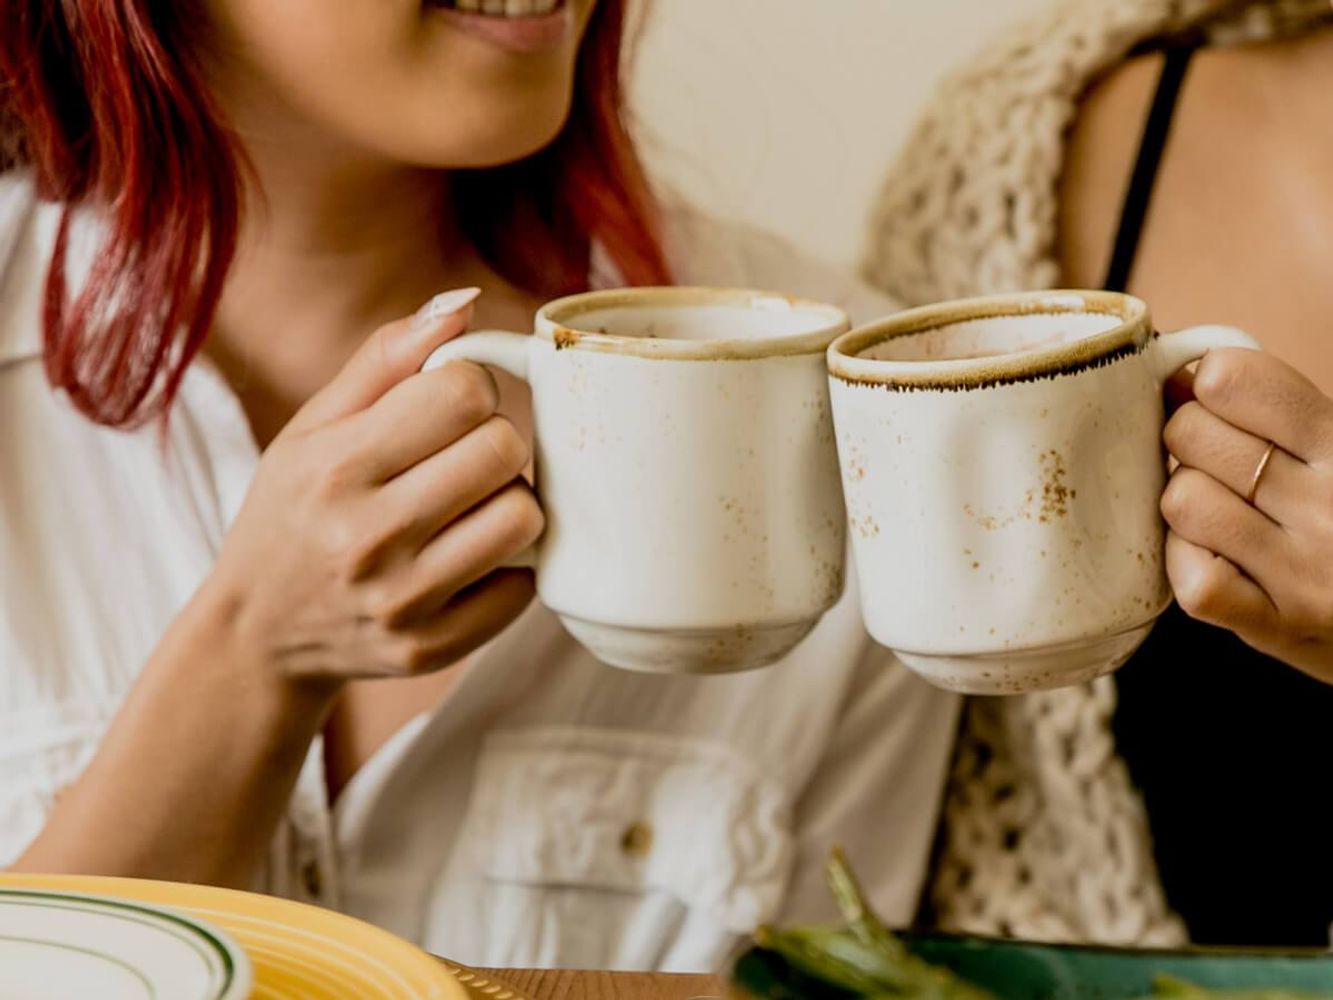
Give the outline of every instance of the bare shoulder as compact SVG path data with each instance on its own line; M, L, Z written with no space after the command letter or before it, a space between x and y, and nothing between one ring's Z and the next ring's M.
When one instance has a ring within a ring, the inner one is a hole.
M1139 148L1143 126L1161 71L1162 55L1154 53L1126 61L1092 86L1083 100L1069 138L1061 184L1059 232L1060 262L1065 284L1078 287L1095 287L1101 284L1110 256L1124 194Z

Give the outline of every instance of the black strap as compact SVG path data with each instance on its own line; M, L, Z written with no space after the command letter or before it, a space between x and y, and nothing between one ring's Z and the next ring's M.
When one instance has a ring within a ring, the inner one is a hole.
M1124 292L1127 288L1137 253L1166 143L1184 79L1192 57L1199 47L1196 41L1166 49L1164 63L1154 99L1144 126L1136 163L1124 198L1112 256L1103 287L1109 291Z

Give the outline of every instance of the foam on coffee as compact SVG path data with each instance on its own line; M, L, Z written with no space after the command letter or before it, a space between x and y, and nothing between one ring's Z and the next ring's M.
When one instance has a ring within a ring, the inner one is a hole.
M1124 321L1120 316L1105 313L1083 312L1022 315L983 318L945 325L930 330L890 338L865 349L858 355L866 359L892 361L938 361L974 359L1032 352L1072 343L1113 329Z
M803 308L783 298L756 298L746 305L706 303L694 304L650 305L596 309L565 320L565 325L582 332L599 333L621 337L666 339L682 341L753 340L812 333L829 325L827 312Z

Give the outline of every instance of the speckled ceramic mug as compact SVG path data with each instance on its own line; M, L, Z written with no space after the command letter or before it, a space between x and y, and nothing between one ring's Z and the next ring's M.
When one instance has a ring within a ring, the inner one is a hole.
M1162 444L1164 383L1170 375L1216 346L1258 347L1251 337L1230 327L1202 326L1163 336L1154 332L1145 303L1126 295L1070 291L1015 294L946 303L904 312L836 339L828 353L832 401L846 502L865 618L871 635L936 685L971 694L1017 693L1080 683L1114 670L1134 652L1171 599L1163 561L1164 527L1158 510L1166 473Z
M825 349L849 324L838 308L764 292L681 287L595 292L557 300L538 311L534 334L472 332L438 349L427 368L460 358L498 367L530 382L533 396L538 494L547 516L547 528L534 553L539 597L585 647L606 663L640 671L713 674L763 666L788 653L839 598L844 587L845 523L828 399Z

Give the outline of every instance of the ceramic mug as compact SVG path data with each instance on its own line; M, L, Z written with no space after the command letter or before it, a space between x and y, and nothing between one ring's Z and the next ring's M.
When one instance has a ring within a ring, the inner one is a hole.
M534 553L538 594L574 637L603 662L637 671L714 674L764 666L789 652L839 598L844 588L845 521L828 400L825 350L849 325L845 313L830 306L757 291L678 287L591 292L557 300L538 310L534 334L475 331L438 348L425 367L462 359L500 368L530 383L533 401L537 492L548 523Z
M1162 444L1164 383L1173 373L1215 347L1259 347L1247 334L1228 327L1202 326L1163 336L1154 332L1146 304L1130 296L1100 292L1063 291L1004 295L940 304L908 311L840 337L829 349L830 386L843 482L865 619L871 635L933 684L969 694L1016 693L1080 683L1114 670L1134 652L1171 599L1163 558L1165 528L1158 509L1167 474Z

